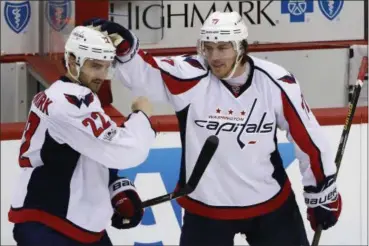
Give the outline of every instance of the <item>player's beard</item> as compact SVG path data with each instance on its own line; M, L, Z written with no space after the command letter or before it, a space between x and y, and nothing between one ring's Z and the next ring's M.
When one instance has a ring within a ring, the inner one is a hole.
M97 93L99 90L104 81L104 80L96 78L92 78L88 76L87 75L87 74L83 72L85 71L81 71L80 73L79 80L83 86L87 87L93 91L95 93Z
M97 93L99 90L101 86L104 81L99 79L94 79L90 81L87 86L94 92Z
M227 65L223 64L220 68L212 67L212 72L217 78L221 79L226 77L232 70L233 66L229 67L227 67Z
M213 64L209 64L211 68L212 72L218 79L222 79L227 77L232 71L234 67L236 64L236 57L232 57L232 62L230 66L229 63L229 59L226 59L220 62L216 62L216 60ZM220 66L221 67L217 67L218 63Z

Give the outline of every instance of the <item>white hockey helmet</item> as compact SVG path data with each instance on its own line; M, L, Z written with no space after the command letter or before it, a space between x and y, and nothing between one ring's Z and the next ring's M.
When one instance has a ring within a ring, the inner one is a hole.
M88 59L93 59L107 61L114 61L116 54L116 49L111 40L108 36L96 30L83 26L76 26L72 31L65 45L65 64L67 68L69 73L78 81L80 70L84 63ZM70 73L70 69L68 61L68 57L72 54L75 56L76 60L77 76L75 76ZM113 76L113 65L109 72L108 77Z
M209 16L205 21L200 31L200 37L197 43L197 48L199 54L206 58L204 51L204 42L232 42L233 47L237 54L236 61L232 71L226 79L232 77L234 73L236 68L242 59L244 51L242 45L242 41L247 40L248 36L248 29L245 22L238 12L222 12L216 11Z

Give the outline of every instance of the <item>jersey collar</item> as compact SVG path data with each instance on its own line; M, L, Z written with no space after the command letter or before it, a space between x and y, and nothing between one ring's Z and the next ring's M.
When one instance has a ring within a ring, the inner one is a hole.
M248 56L247 57L247 61L250 67L250 70L249 75L245 83L240 87L240 91L239 91L238 95L235 95L230 85L224 80L220 80L225 87L237 98L248 89L251 85L254 73L254 63L252 59Z
M59 80L63 81L64 82L74 83L66 76L64 75L60 77Z

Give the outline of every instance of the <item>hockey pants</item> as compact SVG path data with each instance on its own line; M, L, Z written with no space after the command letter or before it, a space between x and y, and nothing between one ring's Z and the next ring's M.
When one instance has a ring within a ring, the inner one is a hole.
M309 244L302 218L293 194L292 193L286 203L276 210L268 214L261 216L243 220L215 220L192 214L185 212L180 241L180 246L234 246L234 236L238 233L243 233L246 237L247 243L251 246L309 246Z
M50 228L40 223L32 222L26 222L28 223L15 224L13 231L13 235L16 242L17 242L17 246L88 246L113 246L107 234L104 235L100 241L95 243L89 244L84 244L69 238Z

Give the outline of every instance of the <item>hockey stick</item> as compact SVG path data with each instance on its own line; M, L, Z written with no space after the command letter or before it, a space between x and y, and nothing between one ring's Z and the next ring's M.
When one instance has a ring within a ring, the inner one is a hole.
M203 146L201 150L197 160L193 171L186 185L182 188L177 191L151 199L143 202L143 207L149 207L155 205L175 199L189 194L195 190L204 172L215 152L219 144L219 140L217 136L213 135L208 137Z
M362 59L356 84L353 91L352 100L349 102L348 111L342 133L335 159L335 161L337 168L335 179L337 178L338 173L341 163L349 133L355 112L357 103L359 98L365 75L368 71L368 57L364 56ZM322 226L318 226L313 238L312 246L318 246L322 231Z

